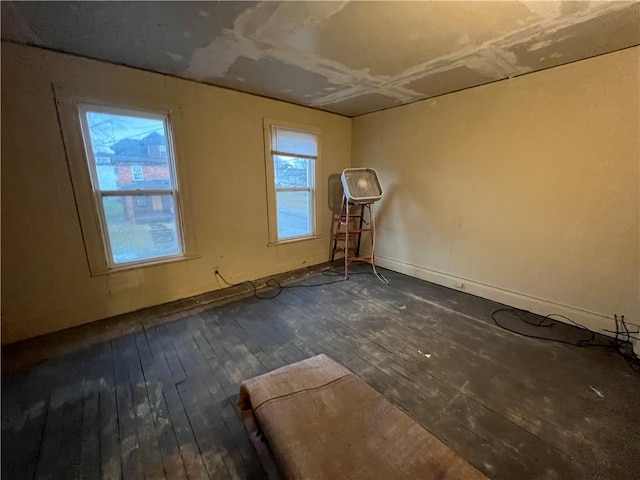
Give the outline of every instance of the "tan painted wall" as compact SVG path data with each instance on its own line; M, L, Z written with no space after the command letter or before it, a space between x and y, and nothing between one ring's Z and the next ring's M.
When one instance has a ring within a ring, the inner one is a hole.
M631 49L353 119L352 164L377 168L387 194L378 206L378 258L381 265L454 288L456 283L471 293L543 313L563 313L594 328L611 328L610 318L615 312L638 324L640 317L640 286L639 281L640 47Z
M350 163L351 119L188 81L2 42L2 344L219 288L211 273L215 265L231 281L257 278L328 260L331 216L327 206L326 177L347 167ZM167 100L180 107L180 136L176 131L177 161L184 167L181 183L187 186L191 224L199 258L108 275L90 276L51 85L63 86L66 92L95 92L125 101L143 98L149 103ZM322 132L322 154L318 182L319 230L324 238L268 248L263 131L263 117L318 126Z

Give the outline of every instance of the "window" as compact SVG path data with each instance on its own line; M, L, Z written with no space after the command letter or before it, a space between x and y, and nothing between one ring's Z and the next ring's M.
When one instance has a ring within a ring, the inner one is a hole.
M132 165L131 168L131 172L132 180L138 182L144 181L144 174L142 166L136 165Z
M181 227L178 191L169 119L167 115L81 104L78 108L83 139L108 268L155 262L164 259L184 256L183 237ZM162 156L156 152L166 152Z
M318 157L318 132L310 130L268 123L267 127L268 149L267 162L270 220L270 238L272 243L315 236L315 174Z

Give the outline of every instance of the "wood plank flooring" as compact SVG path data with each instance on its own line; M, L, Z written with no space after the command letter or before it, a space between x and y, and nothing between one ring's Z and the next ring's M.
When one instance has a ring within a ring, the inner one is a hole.
M137 323L110 339L92 342L87 328L85 347L56 356L29 368L2 376L2 479L140 479L266 478L242 424L235 404L241 380L323 352L353 371L492 479L517 479L640 478L640 377L630 371L624 361L605 349L583 349L520 337L495 327L489 314L502 305L385 270L391 284L387 287L369 275L353 275L350 280L313 288L288 288L271 301L252 298L174 315L172 321L140 311ZM338 278L316 275L303 279L307 285L333 281Z

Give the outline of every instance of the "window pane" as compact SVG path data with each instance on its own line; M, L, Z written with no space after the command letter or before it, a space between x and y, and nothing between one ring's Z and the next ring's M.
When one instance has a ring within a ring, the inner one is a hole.
M277 207L278 237L281 239L289 237L308 235L312 234L311 207L311 193L306 191L297 191L295 192L277 192Z
M279 152L292 154L313 156L317 156L317 142L316 135L306 132L296 131L273 127L272 134L272 149Z
M177 225L172 195L142 195L140 196L115 196L103 197L103 204L113 263L118 264L181 254L179 237L177 233Z
M275 183L276 187L312 187L312 182L313 160L282 156L275 155L274 158L274 165Z
M157 118L144 118L99 112L87 111L86 116L90 143L96 165L99 189L106 190L169 189L172 185L164 126L164 122Z

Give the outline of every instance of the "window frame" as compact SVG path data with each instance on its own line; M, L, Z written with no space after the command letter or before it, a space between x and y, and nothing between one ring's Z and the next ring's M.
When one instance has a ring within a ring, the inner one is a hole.
M144 180L144 169L142 166L138 165L132 165L130 166L131 170L132 180L134 182L143 182ZM137 178L136 173L137 172L139 172L139 177L141 178Z
M89 171L94 207L98 220L107 269L111 270L141 266L184 258L186 255L179 189L176 166L175 150L173 146L173 134L171 126L170 112L153 112L133 107L115 107L82 102L76 104L76 110L80 125L80 135L83 146L86 167ZM87 118L87 112L93 112L156 120L162 121L167 149L167 161L172 188L163 189L108 190L100 187L97 169L97 162L92 149L92 140ZM108 229L103 203L103 199L107 197L131 197L142 196L148 199L155 195L171 195L173 203L179 252L175 254L159 256L126 262L115 262Z
M317 181L321 158L321 132L318 127L304 124L293 123L265 118L263 123L264 135L266 182L269 246L272 246L320 238L317 232L318 201L317 188ZM302 235L280 238L278 234L278 224L277 195L278 191L309 191L311 198L309 202L310 207L311 233ZM313 160L313 166L311 173L312 187L277 187L275 181L275 155ZM317 156L300 155L288 152L278 152L273 149L273 131L278 128L284 130L288 130L312 134L316 137Z
M182 108L179 102L164 92L148 92L142 95L127 89L125 85L100 84L54 83L52 87L55 110L62 135L62 146L67 166L67 174L70 178L81 244L84 248L88 273L92 277L115 274L129 270L151 269L172 264L186 262L200 258L192 225L193 221L190 206L190 194L188 186L182 179L188 178L188 166L186 162L179 160L184 158ZM92 183L81 128L80 116L78 110L78 104L86 104L99 107L121 109L168 116L170 121L176 183L180 193L179 204L180 212L179 227L182 231L183 249L184 256L172 258L164 257L142 264L109 266L92 189Z

